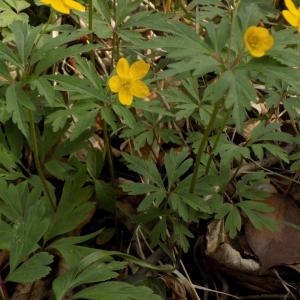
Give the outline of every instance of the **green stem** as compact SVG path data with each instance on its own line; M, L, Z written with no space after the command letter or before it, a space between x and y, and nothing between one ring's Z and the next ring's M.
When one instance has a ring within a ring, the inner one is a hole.
M106 151L105 151L107 154L109 169L112 182L113 184L115 180L114 168L113 163L112 149L111 148L110 140L108 132L108 128L106 123L107 122L103 121L103 128L104 140Z
M207 175L208 174L213 157L213 154L219 142L222 132L223 132L226 125L228 119L230 115L230 111L228 109L227 111L224 118L223 123L221 127L221 128L218 133L215 141L211 150L211 152L207 165L206 164L205 175Z
M111 63L112 67L113 67L115 60L116 62L119 58L119 39L117 31L118 31L117 20L117 0L113 0L113 17L115 24L114 23L113 34L113 39L112 44L113 42L112 48L113 46L112 53L112 59Z
M198 150L194 167L194 169L191 181L190 188L190 193L194 193L197 178L201 160L208 140L209 135L212 129L213 125L218 113L220 105L225 100L221 99L223 100L215 103L211 117L207 126L205 130L200 144Z
M31 140L33 149L35 166L38 174L39 175L43 185L46 194L49 199L50 203L54 210L55 210L56 206L55 200L51 195L45 176L40 162L38 149L36 133L35 129L35 125L32 111L28 110L30 129Z
M231 53L233 37L234 32L235 32L234 28L236 20L237 13L240 3L241 0L236 0L235 3L234 12L233 10L231 21L230 35L229 40L228 54L227 59L228 63L230 63Z
M89 5L88 3L89 9L88 20L89 30L91 31L93 31L93 0L89 0ZM90 57L93 64L95 65L95 57L94 50L91 50L90 53ZM89 35L89 41L92 45L93 41L93 32L91 32Z

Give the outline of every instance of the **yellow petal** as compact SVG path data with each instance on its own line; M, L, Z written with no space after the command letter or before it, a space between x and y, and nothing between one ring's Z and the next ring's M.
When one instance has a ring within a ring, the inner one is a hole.
M128 62L125 58L121 58L117 63L117 65L116 70L118 75L122 78L128 78L130 77L129 72L129 66Z
M285 0L285 5L290 12L292 14L297 17L298 15L299 17L299 12L294 4L292 0Z
M41 2L48 5L51 4L52 0L40 0Z
M286 20L290 25L294 27L298 27L299 23L299 18L296 17L287 10L283 10L282 13L282 14Z
M127 106L131 105L133 100L133 96L129 89L121 88L123 89L120 89L118 96L120 103L124 105L128 105Z
M132 82L130 88L130 92L135 96L143 99L149 95L149 89L147 85L143 82L140 80L136 80Z
M249 26L244 34L244 41L246 45L248 42L248 40L249 36L253 34L254 32L255 34L256 28L257 30L256 26L250 26L250 28Z
M249 50L250 54L254 57L261 57L265 55L265 51L253 49Z
M264 38L264 42L263 47L265 51L266 51L272 48L274 43L274 39L273 39L272 35L268 34L269 35Z
M129 71L132 78L136 79L140 79L145 76L148 72L150 67L150 65L142 60L141 60L134 63L130 66L130 70Z
M70 14L70 10L69 7L66 6L62 1L63 0L52 0L51 3L51 5L53 8L54 9L61 13L66 14Z
M85 7L79 3L73 0L63 0L64 4L70 8L71 9L77 10L80 11L85 11Z
M114 75L116 76L113 76L109 79L108 84L111 91L115 93L120 91L121 87L121 81L119 77L120 76Z

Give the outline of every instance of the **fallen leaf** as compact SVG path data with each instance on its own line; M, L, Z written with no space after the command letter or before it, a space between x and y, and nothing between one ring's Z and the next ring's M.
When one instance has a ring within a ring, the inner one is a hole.
M228 268L251 273L255 273L259 271L259 264L252 259L246 259L241 256L240 252L233 248L227 241L225 233L223 220L213 220L208 226L208 232L206 236L207 245L206 248L206 255L212 258L222 265Z
M243 132L242 134L245 139L248 140L253 129L257 127L261 122L260 120L254 119L249 119L249 120L245 122Z
M264 202L273 207L274 211L265 215L274 218L277 222L279 227L278 231L273 232L267 229L258 230L248 221L245 226L246 237L251 248L258 257L261 265L261 273L274 266L281 265L286 265L300 263L300 230L296 229L292 224L297 225L300 229L300 210L297 206L294 201L287 197L275 194Z

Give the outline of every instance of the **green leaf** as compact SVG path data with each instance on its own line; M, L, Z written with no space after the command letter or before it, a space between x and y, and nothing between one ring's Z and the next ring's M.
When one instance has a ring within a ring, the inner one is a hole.
M237 127L240 132L243 127L243 122L245 118L246 114L246 110L251 108L250 102L256 100L256 91L250 81L248 77L246 72L240 71L231 72L227 71L221 76L226 76L226 78L229 82L229 86L227 95L225 99L225 105L227 109L233 108L233 118Z
M23 65L25 65L32 50L34 44L38 36L38 35L42 28L42 26L35 27L31 29L29 27L25 22L17 21L15 21L9 26L13 33L14 34L16 46L17 46L18 54Z
M114 189L110 183L105 182L101 180L95 180L95 184L96 196L97 200L100 204L101 208L105 210L110 212L114 212L116 208L117 195Z
M94 49L100 47L97 45L92 45L94 44L85 45L80 44L72 46L71 46L67 48L59 47L48 52L47 55L42 58L38 63L33 74L38 75L45 71L50 67L60 60L67 57L72 56L83 53L84 52L88 52Z
M107 280L114 278L118 276L117 270L123 269L127 264L123 262L107 262L103 261L104 257L106 260L110 258L102 253L97 251L87 256L80 261L77 266L66 272L57 278L55 280L53 284L54 293L55 293L57 300L63 299L65 294L70 290L80 285L85 284L99 282Z
M145 300L143 299L152 300L163 300L160 296L153 294L153 291L148 288L144 287L140 287L134 286L124 282L105 282L107 283L102 283L89 288L83 290L73 296L73 299L79 299L102 300L113 300L117 299L122 300Z
M69 76L57 74L58 75L48 75L43 77L45 78L55 82L59 82L65 91L76 92L84 96L88 96L93 98L104 102L106 101L105 97L101 95L97 89L89 84L90 83L85 80L81 79L76 76Z
M13 230L11 226L6 223L2 221L0 221L0 250L9 250L10 248L11 241L12 237Z
M279 146L271 144L262 144L262 148L263 147L267 150L273 155L276 157L280 157L279 158L287 163L289 163L288 154L286 151Z
M32 82L35 84L37 88L39 93L43 96L44 96L49 106L54 106L55 102L55 92L54 88L47 79L43 78L44 77L40 77Z
M113 105L112 108L113 110L120 118L125 124L131 128L135 128L137 123L134 116L127 107L126 107L119 105Z
M191 158L187 159L189 154L188 150L187 149L183 149L183 150L178 153L177 153L173 150L166 154L164 160L166 170L168 179L168 190L170 190L175 181L185 174L190 168L192 165L193 161Z
M123 156L129 168L130 169L143 176L150 179L150 181L161 187L164 187L164 185L159 172L155 165L153 161L147 160L145 160L136 156L125 154L124 152Z
M46 252L40 252L30 258L21 265L14 271L8 275L9 276L5 279L8 281L22 283L30 283L35 281L48 275L51 270L52 269L48 266L53 262L53 256L49 254Z
M19 85L15 84L16 85L11 85L7 88L6 93L6 108L8 112L12 114L12 118L13 122L17 125L20 130L24 135L24 136L28 138L29 134L28 135L29 130L27 122L27 112L26 112L24 107L22 106L30 106L30 108L33 108L28 97Z
M174 231L174 235L173 238L176 243L180 246L185 253L188 251L189 247L189 243L188 238L190 238L194 237L194 236L185 225L175 220L172 220L173 227Z
M96 116L98 112L98 109L95 109L91 111L80 112L80 113L81 114L77 115L78 119L79 120L75 122L70 137L70 141L73 141L79 137L84 132L88 130L91 130L93 125L95 124Z
M12 185L6 186L6 184L2 182L0 196L3 201L1 204L1 213L14 224L12 230L10 250L10 272L13 272L24 257L30 254L39 247L37 244L48 228L49 222L49 203L45 202L45 198L41 196L42 190L41 186L34 188L30 191L28 189L27 182L24 182L16 186Z
M7 66L4 61L0 60L0 75L8 81L11 81L12 79L11 75Z
M17 66L21 68L21 64L20 60L16 54L7 46L2 42L0 42L0 58L4 60L6 60L13 64L13 65Z
M93 191L90 187L82 187L81 178L74 179L68 180L65 183L61 198L59 204L55 213L52 219L51 224L47 233L46 234L46 241L56 236L61 234L66 233L74 229L82 222L83 222L88 215L94 207L94 204L89 201Z
M225 223L225 230L230 233L229 234L230 238L234 238L236 235L239 230L240 232L241 226L241 217L239 211L235 206L231 205L231 208L226 218Z
M91 148L93 149L90 149L87 155L86 166L87 166L87 170L91 177L95 178L95 179L99 177L101 173L103 167L104 161L103 152L99 149L95 148Z
M254 210L258 212L270 212L274 211L274 209L273 207L266 204L260 201L256 201L246 200L247 201L243 201L237 204L241 209L245 211L250 210Z

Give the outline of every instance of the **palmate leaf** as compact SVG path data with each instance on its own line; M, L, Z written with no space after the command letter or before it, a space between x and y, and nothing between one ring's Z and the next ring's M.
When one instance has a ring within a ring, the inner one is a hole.
M39 75L60 60L67 57L72 56L83 53L84 52L88 52L94 49L99 47L99 45L84 45L81 44L77 45L71 46L67 48L60 47L55 49L50 49L52 50L47 53L47 55L41 58L36 67L34 73L35 75Z
M273 208L268 206L268 208L260 206L259 205L259 208L257 204L253 205L254 204L246 203L249 201L242 201L242 202L237 205L243 210L243 211L255 228L259 230L266 228L272 231L274 231L278 230L278 225L275 219L271 218L272 217L267 216L263 213L261 211L273 210Z
M116 20L118 24L122 23L127 16L129 15L138 8L141 2L141 0L122 0L117 7L116 14Z
M0 221L0 250L9 250L10 248L11 241L12 237L13 229L10 225L3 221Z
M255 142L264 141L268 141L287 142L292 143L295 141L293 137L289 134L285 132L281 132L280 129L280 124L277 123L265 124L265 122L262 122L254 128L253 129L250 134L248 144L250 145Z
M105 282L107 283L102 283L89 288L83 290L73 296L72 299L79 299L102 300L113 300L117 299L122 300L145 300L143 299L152 300L163 300L160 296L153 294L152 290L146 287L139 287L123 282Z
M55 213L52 218L51 224L46 234L46 241L56 236L70 231L77 227L80 223L84 221L89 212L94 208L94 204L88 201L94 191L89 187L82 187L83 183L80 175L77 175L77 179L76 177L66 181L64 187L60 202Z
M168 181L168 190L170 191L172 186L175 182L178 179L186 173L192 165L193 161L190 157L188 159L189 153L187 149L183 149L178 153L175 152L175 150L171 150L170 152L165 155L164 160Z
M31 283L37 280L46 276L51 270L52 269L48 266L53 262L53 256L46 252L40 252L30 258L21 265L14 271L10 273L6 279L6 281L22 283Z
M260 188L260 186L269 185L269 180L270 179L266 178L266 174L262 171L257 171L243 176L237 183L236 186L236 194L242 199L256 200L258 201L263 200L270 196L270 192L267 191Z
M1 76L8 81L12 80L12 78L8 68L6 64L3 60L0 60L0 76Z
M145 160L136 156L125 154L124 152L123 156L129 168L144 177L149 178L151 182L161 187L164 187L164 185L159 172L156 166L153 161L147 160Z
M243 158L249 159L250 157L250 152L249 148L241 146L239 146L229 142L226 142L226 143L219 145L216 150L216 153L219 153L221 157L221 168L224 170L228 169L233 161L234 160L239 161Z
M19 57L5 44L1 41L0 44L0 58L9 62L16 66L17 66L21 68L21 62Z
M41 39L37 49L32 53L31 62L32 65L35 64L41 60L48 55L48 53L54 49L61 47L64 45L66 45L72 41L76 40L85 35L89 33L89 31L85 30L79 30L63 32L63 27L61 26L57 26L56 25L55 30L62 31L57 37L53 38L52 35L47 35L42 38L44 39Z
M55 104L55 92L54 88L48 80L42 77L40 77L30 83L34 88L35 86L40 94L40 95L44 96L49 106L54 106Z
M96 99L104 102L107 100L106 99L102 93L102 91L96 88L89 82L81 79L76 76L68 76L62 75L56 74L58 75L54 75L42 76L45 78L52 81L58 82L62 86L63 90L71 92L76 92L82 95L91 97L92 99Z
M29 25L24 22L19 21L15 21L9 26L14 35L15 42L17 47L18 57L19 55L21 63L24 65L27 63L29 55L30 55L35 42L37 39L40 32L43 26L39 26L31 28L30 29Z
M24 182L15 186L11 185L7 186L5 182L1 182L1 188L0 197L3 202L1 203L0 210L1 214L14 225L11 230L11 235L9 248L10 252L10 256L9 260L10 264L10 272L13 272L24 257L30 254L38 248L38 242L46 231L49 225L49 221L46 202L44 197L41 196L42 192L42 187L34 188L30 191L28 189L28 183ZM8 230L7 226L5 226L4 230Z
M296 69L285 66L279 63L273 59L265 57L267 58L253 59L245 65L239 67L242 69L246 69L246 70L255 72L263 75L267 78L271 78L276 80L280 80L289 85L297 92L300 88L300 74Z
M26 110L26 108L33 110L35 109L34 105L31 102L29 98L23 90L20 84L15 84L9 86L6 91L6 108L9 113L11 113L13 122L16 124L25 137L29 137L29 130L27 122L28 114Z
M230 238L234 238L236 235L239 230L240 232L241 226L241 218L240 213L236 206L230 204L230 208L229 212L226 217L225 222L225 230L230 233L229 234Z
M227 109L233 108L233 118L238 130L241 131L243 127L243 122L246 116L246 110L251 108L251 101L254 101L256 97L256 92L250 80L247 75L247 73L242 71L237 70L233 72L229 71L225 72L222 76L226 76L226 80L228 81L228 90L227 94L225 98L225 105Z
M188 238L190 238L194 237L194 236L186 226L186 225L183 224L174 219L173 218L172 222L174 233L173 239L182 249L185 253L188 251L189 247L189 243Z
M95 251L89 255L85 257L74 267L54 280L53 287L54 291L57 300L63 299L65 294L70 290L74 288L83 284L93 283L98 282L105 281L117 277L118 275L117 271L123 269L127 263L114 261L109 257L108 252Z

